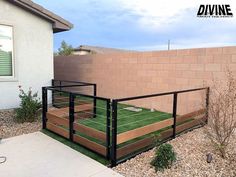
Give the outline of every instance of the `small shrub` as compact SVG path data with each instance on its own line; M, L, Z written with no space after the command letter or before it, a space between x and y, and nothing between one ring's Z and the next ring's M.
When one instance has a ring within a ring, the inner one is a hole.
M236 79L232 72L231 71L227 69L226 72L226 79L222 81L213 80L213 84L210 90L209 104L208 109L208 113L209 117L208 122L208 126L204 129L207 131L205 131L208 137L215 148L219 151L222 158L226 158L227 156L227 149L231 139L233 135L236 130Z
M156 151L156 155L154 159L152 160L151 165L153 165L154 166L156 171L162 171L167 168L170 168L173 163L176 159L176 154L173 149L172 145L168 144L164 144L160 145L158 149Z
M39 110L41 107L41 102L39 101L37 93L32 93L32 91L30 87L27 93L22 89L21 90L21 86L19 86L19 90L20 92L19 96L21 100L20 107L21 108L17 108L16 111L15 121L20 123L27 122L31 122L35 121L38 117Z

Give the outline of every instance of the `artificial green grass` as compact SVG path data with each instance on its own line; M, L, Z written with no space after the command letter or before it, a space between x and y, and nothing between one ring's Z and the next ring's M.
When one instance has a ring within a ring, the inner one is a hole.
M158 111L151 112L149 109L141 108L143 110L139 112L137 112L126 110L123 108L130 107L130 105L122 104L118 104L117 111L117 134L121 133L147 125L167 119L172 117L172 114ZM106 103L103 101L99 100L98 102L97 100L97 111L96 118L79 119L79 123L93 128L104 132L106 131Z
M172 117L172 114L159 111L154 111L152 113L150 109L140 108L143 110L140 112L136 112L123 109L132 105L122 104L119 103L117 107L117 134L121 133L147 125L167 119ZM88 118L83 118L83 116L77 115L81 118L77 121L82 124L93 128L101 131L106 132L106 127L107 123L106 116L106 101L101 100L97 99L97 111L95 119L91 113L85 111L85 113L92 115ZM93 98L87 98L83 96L76 96L75 102L84 102L82 101L93 103Z

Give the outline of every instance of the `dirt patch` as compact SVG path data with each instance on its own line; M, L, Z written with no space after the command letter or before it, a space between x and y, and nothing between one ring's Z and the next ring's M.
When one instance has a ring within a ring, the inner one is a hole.
M231 143L228 149L229 154L227 159L222 159L219 155L217 151L211 145L209 140L206 136L204 132L204 128L200 128L190 132L182 135L177 138L170 141L169 143L173 145L174 149L177 154L177 160L173 166L169 169L167 169L163 172L155 172L154 168L149 164L154 157L155 149L149 151L141 154L132 159L129 160L124 163L119 165L113 169L123 175L129 177L174 177L193 177L191 176L200 177L236 177L236 135L231 139ZM207 163L206 156L209 152L213 155L213 159L211 163Z
M41 130L41 121L39 120L36 121L31 123L17 123L13 120L15 113L13 109L8 109L10 110L1 110L0 113L0 138L8 138L13 136L17 136L22 134L26 134L34 132Z

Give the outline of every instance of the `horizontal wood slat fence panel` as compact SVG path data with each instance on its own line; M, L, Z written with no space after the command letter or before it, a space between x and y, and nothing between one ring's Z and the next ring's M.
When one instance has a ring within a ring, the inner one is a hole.
M154 141L154 137L150 137L143 139L130 144L125 146L118 149L117 150L117 158L120 158L124 156L139 150L143 148L147 147L153 144L155 140ZM195 126L200 125L203 121L207 120L206 119L205 115L204 117L187 122L181 125L178 125L176 128L177 133L181 133L183 131L194 127ZM173 128L171 128L160 133L160 136L156 137L161 141L166 139L172 136L173 134ZM199 115L196 113L204 113L203 110L199 110L201 111L197 111L187 114L193 116Z
M106 140L106 134L103 132L97 130L93 128L91 128L87 126L81 124L75 123L74 124L74 130L75 130L82 133L86 135L97 139L105 142Z
M62 110L61 111L61 107L60 109L56 108L52 110L50 110L46 113L52 115L63 118L67 118L66 117L68 118L69 113Z
M69 114L69 107L64 107L66 108L57 108L49 110L47 114L54 115L58 117L64 118L68 118ZM91 111L93 108L93 104L84 104L82 105L76 105L75 108L75 112Z
M58 126L51 123L47 122L47 129L48 129L66 138L69 138L69 132L66 130Z
M81 105L76 105L74 109L75 112L86 111L87 110L91 110L93 108L93 104L83 104ZM59 110L69 113L69 108L67 107L66 108L62 108Z
M198 125L203 124L206 120L206 116L203 116L202 118L191 120L193 121L187 122L185 123L177 126L176 129L177 133L179 133L183 131L191 128Z
M122 143L138 137L154 132L169 126L173 125L173 118L169 118L171 119L164 120L156 123L150 124L152 125L147 125L143 127L137 128L133 130L128 131L117 135L117 144L121 144Z
M54 97L53 100L54 105L61 105L62 103L67 104L69 104L69 97ZM75 102L75 105L87 104L91 104L91 101L88 101L77 99L73 102Z
M153 137L148 137L150 138L147 138L137 141L136 142L125 146L118 149L117 150L117 157L118 159L124 156L134 152L140 149L151 145L152 143L153 145Z
M74 134L73 137L74 142L76 142L96 152L104 156L106 156L106 147L103 146L87 139L81 136L77 135Z
M54 97L54 104L56 102L60 103L61 102L68 102L69 101L69 97Z
M180 123L195 117L202 114L206 113L206 109L201 109L193 112L178 116L177 118L177 122Z
M64 118L59 117L53 114L47 113L47 118L49 123L52 123L56 125L60 125L64 126L69 127L69 120Z
M154 137L147 137L147 138L140 140L125 146L118 149L117 150L117 158L120 158L124 156L134 152L140 149L147 147L151 145L154 145L154 141L155 141ZM166 130L160 133L160 136L157 137L161 140L163 140L168 138L173 135L173 130L172 128L167 130Z

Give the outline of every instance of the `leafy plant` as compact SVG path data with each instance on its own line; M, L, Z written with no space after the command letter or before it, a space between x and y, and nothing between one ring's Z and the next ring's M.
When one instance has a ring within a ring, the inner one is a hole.
M37 93L33 93L31 88L30 87L27 93L19 86L19 90L20 92L19 97L21 100L20 107L16 109L16 112L15 121L20 123L27 122L32 122L36 120L38 118L39 110L41 107L41 103L38 98L38 94Z
M172 145L168 144L163 144L159 146L156 151L155 157L150 164L154 166L156 171L162 171L167 168L170 168L173 163L176 159L176 154L173 149Z

